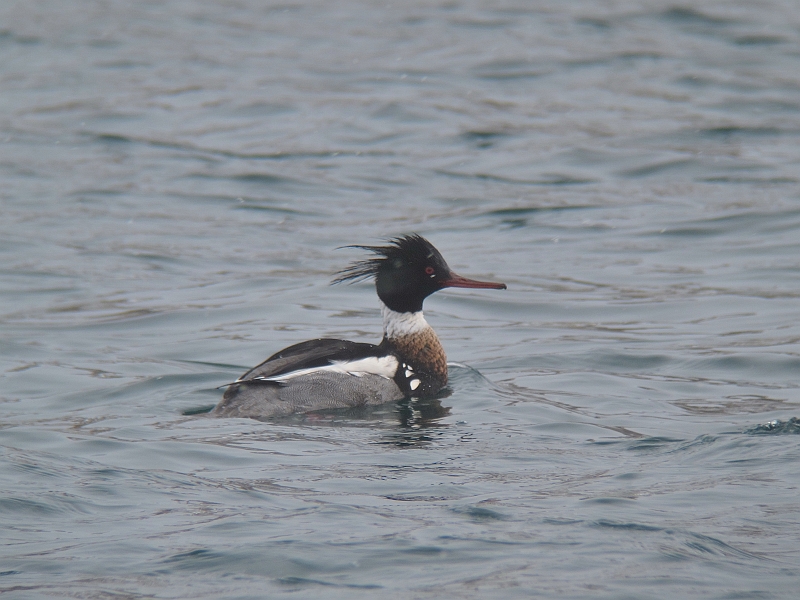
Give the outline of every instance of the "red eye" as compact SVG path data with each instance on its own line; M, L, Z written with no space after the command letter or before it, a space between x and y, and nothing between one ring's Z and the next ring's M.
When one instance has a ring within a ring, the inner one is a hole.
M431 275L433 275L435 271L433 267L429 266L425 269L426 274Z

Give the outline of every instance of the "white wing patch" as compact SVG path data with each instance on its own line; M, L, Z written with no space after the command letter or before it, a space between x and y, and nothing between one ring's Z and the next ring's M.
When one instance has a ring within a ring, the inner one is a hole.
M399 364L395 356L384 356L382 357L369 357L353 361L335 361L329 365L301 369L273 377L257 377L253 380L276 382L284 382L300 376L321 372L331 372L352 375L358 377L371 373L391 380L395 375Z

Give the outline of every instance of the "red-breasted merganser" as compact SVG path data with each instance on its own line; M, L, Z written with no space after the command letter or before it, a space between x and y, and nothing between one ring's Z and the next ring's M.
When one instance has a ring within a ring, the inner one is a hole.
M424 298L446 287L506 289L506 284L471 280L454 274L437 249L423 237L414 234L390 239L387 246L347 246L370 251L376 256L354 263L340 272L333 283L354 282L374 277L378 296L382 304L383 338L379 345L326 338L309 340L289 347L275 354L229 385L222 400L210 414L217 416L263 418L320 410L381 404L409 397L432 397L447 385L446 355L437 335L424 318L422 310Z

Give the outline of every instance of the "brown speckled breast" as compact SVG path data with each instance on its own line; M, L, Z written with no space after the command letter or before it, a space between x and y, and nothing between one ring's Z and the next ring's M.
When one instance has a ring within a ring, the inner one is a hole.
M413 375L406 379L412 379L416 376L421 382L420 386L412 392L414 396L429 396L438 393L447 383L447 361L445 352L438 337L431 327L423 331L413 334L384 340L382 344L392 349L413 371Z

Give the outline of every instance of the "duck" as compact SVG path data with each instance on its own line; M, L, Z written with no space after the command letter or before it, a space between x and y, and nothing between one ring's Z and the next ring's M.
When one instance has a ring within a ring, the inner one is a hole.
M447 358L440 339L423 316L423 302L429 296L445 288L506 289L506 284L469 279L454 273L432 243L417 233L390 238L382 245L358 245L344 246L370 252L371 256L353 263L336 274L333 284L350 283L373 279L381 308L384 336L379 344L328 338L318 338L301 342L279 351L229 384L221 400L211 412L211 416L267 419L300 413L383 404L410 398L431 398L445 390L448 381Z

